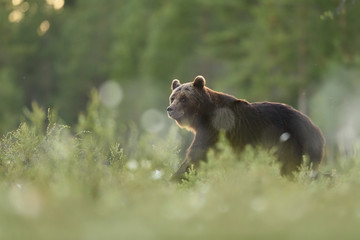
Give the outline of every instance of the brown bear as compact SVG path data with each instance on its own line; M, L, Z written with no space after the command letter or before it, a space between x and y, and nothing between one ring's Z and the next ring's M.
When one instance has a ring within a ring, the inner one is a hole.
M307 154L309 158L309 164L312 168L315 175L324 154L324 138L319 128L313 124L309 118L300 112L285 104L269 102L257 102L251 103L221 92L217 92L205 86L205 77L197 76L193 82L182 84L176 79L172 81L170 100L170 105L167 109L168 116L176 121L179 126L193 132L194 138L192 143L188 150L185 158L171 180L179 181L184 178L184 174L191 166L198 167L200 159L206 161L207 150L215 146L219 138L219 134L222 130L235 152L241 152L246 145L261 146L267 149L277 147L275 154L281 165L280 175L292 176L294 171L298 170L303 161L303 155Z

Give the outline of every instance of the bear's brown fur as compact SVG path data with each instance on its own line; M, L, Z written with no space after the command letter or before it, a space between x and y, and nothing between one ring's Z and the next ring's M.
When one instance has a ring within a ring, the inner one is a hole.
M206 161L207 149L214 147L218 140L220 131L224 131L225 135L233 149L237 152L241 152L247 144L254 146L260 145L268 149L273 147L277 148L276 155L281 164L281 175L291 176L294 171L297 171L303 160L303 155L307 154L313 170L316 172L323 157L324 143L324 138L319 128L313 124L309 118L300 112L285 104L268 102L260 102L250 103L227 94L214 91L204 85L206 82L203 76L197 76L193 82L182 84L177 79L173 80L171 87L170 106L167 108L168 116L176 121L179 126L185 128L194 133L194 138L192 143L187 152L185 160L181 163L179 168L171 179L180 181L191 165L198 166L200 160Z

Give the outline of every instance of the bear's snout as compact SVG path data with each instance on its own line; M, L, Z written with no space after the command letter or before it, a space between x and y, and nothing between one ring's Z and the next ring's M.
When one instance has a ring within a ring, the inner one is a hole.
M177 108L173 106L169 106L167 109L167 113L170 118L177 120L181 118L182 116L183 118L184 112L185 111L179 111L179 109L175 109Z
M168 114L169 113L173 111L173 109L170 105L167 109Z
M170 118L175 118L173 117L174 113L174 108L172 106L168 106L170 107L167 107L167 113Z

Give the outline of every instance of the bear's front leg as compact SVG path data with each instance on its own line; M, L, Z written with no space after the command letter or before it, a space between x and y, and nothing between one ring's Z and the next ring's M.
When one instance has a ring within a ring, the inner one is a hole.
M194 169L195 167L196 169L199 165L200 160L202 160L206 161L206 155L207 149L199 149L195 148L197 147L191 146L186 157L178 169L173 175L170 180L174 181L181 182L182 179L185 179L185 175L184 177L185 172L189 172L190 169L193 164Z
M172 181L176 181L179 182L183 179L185 179L184 174L189 171L192 165L196 169L199 165L201 160L206 161L207 150L215 144L218 138L214 133L211 137L207 134L197 134L188 150L186 157L178 169L173 175L171 178Z

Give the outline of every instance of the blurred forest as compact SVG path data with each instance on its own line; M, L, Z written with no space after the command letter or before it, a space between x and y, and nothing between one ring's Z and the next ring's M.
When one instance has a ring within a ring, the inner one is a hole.
M184 82L192 81L195 76L200 74L206 76L209 87L252 101L277 101L287 103L308 114L322 129L326 136L328 146L337 146L338 150L351 153L353 146L359 144L360 128L360 80L360 2L355 0L210 0L151 0L0 0L0 135L18 126L26 109L31 109L32 103L36 102L42 107L55 109L62 120L69 125L79 122L79 114L86 109L92 88L100 89L105 107L113 111L117 124L124 125L134 123L147 129L146 124L152 121L155 125L150 131L166 131L166 126L172 122L167 119L165 110L167 106L171 80L177 78ZM112 95L117 101L107 100Z

